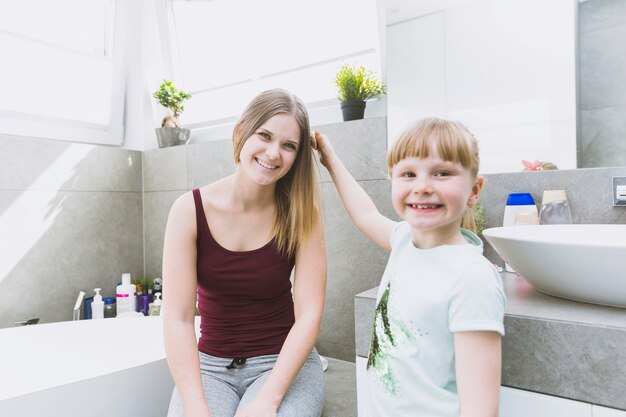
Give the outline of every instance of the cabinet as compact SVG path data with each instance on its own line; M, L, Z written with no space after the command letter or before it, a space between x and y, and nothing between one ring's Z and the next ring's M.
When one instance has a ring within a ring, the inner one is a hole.
M621 417L626 417L626 411L598 406L587 403L524 390L507 387L501 387L499 417ZM356 356L357 406L358 417L372 417L367 407L367 400L369 391L368 380L365 375L367 362L367 358Z
M592 417L626 417L626 411L609 408L593 405L592 408Z
M563 417L592 417L592 405L587 403L532 392L523 390L506 387L501 387L500 394L500 406L499 417L552 417L556 416Z

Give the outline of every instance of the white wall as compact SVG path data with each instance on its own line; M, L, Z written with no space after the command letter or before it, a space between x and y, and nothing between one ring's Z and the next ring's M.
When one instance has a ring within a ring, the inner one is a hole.
M556 0L549 2L538 0L475 0L456 4L451 8L388 26L387 62L389 139L394 140L407 123L422 117L435 116L461 120L477 135L481 149L481 172L521 171L521 159L552 161L561 169L576 168L575 32L576 0Z

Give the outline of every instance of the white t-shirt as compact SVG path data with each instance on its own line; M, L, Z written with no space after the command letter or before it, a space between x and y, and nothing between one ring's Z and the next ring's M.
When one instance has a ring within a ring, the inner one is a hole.
M429 249L418 249L412 244L411 227L407 222L400 222L391 234L392 251L378 291L373 334L368 363L368 374L371 393L371 410L374 416L407 416L450 417L459 415L454 356L454 331L492 331L504 335L503 321L506 301L500 276L495 268L482 254L482 241L472 232L462 229L462 233L468 243L464 245L444 245Z

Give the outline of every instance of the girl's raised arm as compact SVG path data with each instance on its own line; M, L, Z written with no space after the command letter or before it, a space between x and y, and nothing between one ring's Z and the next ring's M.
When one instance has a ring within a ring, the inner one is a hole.
M327 168L338 191L344 207L355 225L372 240L387 251L391 251L390 237L396 222L381 214L371 199L359 185L342 163L333 150L327 137L318 131L313 132L314 144L320 155L320 161Z

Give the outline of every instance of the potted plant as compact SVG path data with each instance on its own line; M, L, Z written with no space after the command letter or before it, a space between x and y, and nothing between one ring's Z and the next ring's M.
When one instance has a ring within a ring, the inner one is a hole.
M363 119L366 104L366 100L386 94L386 88L384 84L374 73L359 65L345 63L335 75L335 82L337 89L337 98L341 103L341 107L344 121Z
M156 128L157 137L158 143L160 148L171 146L187 144L190 137L190 129L185 128L181 128L179 123L178 118L184 110L183 102L191 97L191 95L176 88L171 81L164 80L157 91L153 93L153 97L163 106L171 110L173 114L168 116L164 117L161 124L161 128Z

